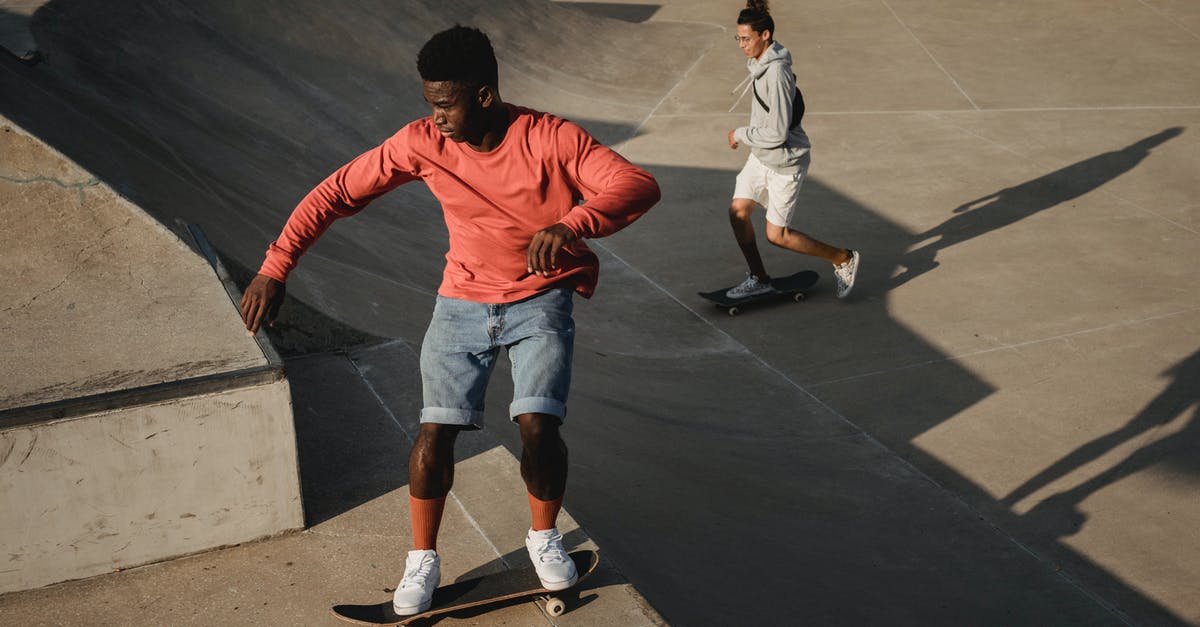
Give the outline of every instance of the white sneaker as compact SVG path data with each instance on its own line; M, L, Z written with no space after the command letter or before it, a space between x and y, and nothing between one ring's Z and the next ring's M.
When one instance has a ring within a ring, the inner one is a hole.
M440 583L440 558L434 550L415 550L408 553L404 575L394 592L393 607L396 614L402 616L418 614L425 611L429 608L434 591Z
M841 299L847 297L854 286L857 272L859 267L860 255L857 251L850 250L851 259L840 265L835 265L834 270L837 286L837 298Z
M726 296L732 299L739 299L766 293L772 291L773 289L769 282L760 281L756 275L748 274L746 278L743 282L727 291Z
M555 527L544 531L530 530L527 534L526 545L532 563L542 584L546 589L554 591L568 588L576 583L578 575L574 562L569 556L562 543L562 537Z

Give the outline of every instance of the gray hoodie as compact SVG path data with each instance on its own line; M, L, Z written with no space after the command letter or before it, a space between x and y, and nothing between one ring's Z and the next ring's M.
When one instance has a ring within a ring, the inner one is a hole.
M801 125L790 128L796 88L791 56L788 50L777 42L773 42L759 58L748 59L747 64L753 89L771 110L766 111L756 98L752 99L750 125L735 129L734 137L737 142L751 147L751 151L763 164L780 173L796 173L810 148L809 140Z

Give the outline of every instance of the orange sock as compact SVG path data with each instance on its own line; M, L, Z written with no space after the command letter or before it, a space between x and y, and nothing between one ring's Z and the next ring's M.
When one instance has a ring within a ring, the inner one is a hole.
M527 494L532 517L532 523L531 528L535 531L543 531L556 527L556 522L557 516L562 506L563 497L550 501L543 501L537 498L530 493Z
M413 536L414 550L436 550L436 542L445 503L445 497L430 499L420 499L410 495L410 516Z

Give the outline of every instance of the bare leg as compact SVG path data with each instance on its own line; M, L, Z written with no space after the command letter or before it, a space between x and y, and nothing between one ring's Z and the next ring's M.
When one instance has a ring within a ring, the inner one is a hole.
M454 445L461 426L425 423L420 426L419 434L410 455L409 466L410 494L418 499L434 499L446 496L452 487L454 476Z
M852 256L848 250L835 247L815 239L801 232L767 222L767 241L777 246L795 252L821 258L835 265L840 265L850 260Z
M521 460L521 474L531 495L543 501L551 501L562 497L565 491L567 476L568 449L560 434L560 418L546 414L530 413L517 416L523 445Z
M737 242L747 263L750 273L764 282L769 282L770 278L767 273L756 244L755 230L751 221L751 216L756 203L748 199L735 198L732 202L729 211L729 219Z

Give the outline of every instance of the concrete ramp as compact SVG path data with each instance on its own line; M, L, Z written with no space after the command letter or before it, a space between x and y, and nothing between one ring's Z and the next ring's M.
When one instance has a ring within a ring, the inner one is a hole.
M555 112L579 122L605 142L628 140L705 49L716 26L680 23L636 24L601 17L562 5L540 1L404 3L366 2L332 9L322 2L159 2L125 7L73 0L55 0L40 7L28 22L44 61L32 67L9 57L0 61L0 110L101 178L166 224L179 220L200 224L233 269L257 270L266 248L300 198L328 173L427 112L415 66L416 52L431 34L460 22L475 24L489 32L500 59L501 93L509 101ZM421 338L444 262L446 232L437 204L422 185L406 185L376 202L364 216L336 224L307 258L289 285L290 294L338 322L379 337ZM378 294L401 294L398 310L383 304Z
M415 51L430 34L458 22L482 26L497 44L503 98L570 116L659 178L664 200L633 227L594 245L604 264L596 299L579 305L576 371L567 436L573 461L567 507L612 564L612 582L633 582L665 620L676 624L1169 625L1200 623L1196 390L1200 305L1200 206L1195 164L1200 161L1200 13L1188 3L981 2L774 2L774 15L808 100L814 163L801 197L804 232L864 251L865 267L849 302L833 298L827 264L765 249L771 272L817 269L824 277L811 298L731 319L694 295L737 280L744 270L724 213L745 150L729 151L725 133L747 121L749 101L728 93L745 75L744 58L730 39L738 3L672 0L660 4L451 1L433 3L161 0L128 7L82 0L53 0L8 21L27 27L37 54L0 54L0 112L167 225L200 223L236 278L249 277L296 202L328 172L426 112L413 70ZM100 579L0 596L0 615L65 622L250 624L313 623L334 603L391 586L406 543L403 460L420 402L415 360L447 249L440 210L423 186L407 185L332 228L293 273L277 339L286 344L310 525L307 533ZM489 390L488 428L467 438L446 533L449 577L479 566L507 568L523 555L517 435L504 414L505 365ZM597 601L561 624L647 624L641 610L620 618ZM494 621L536 625L541 614L526 606ZM149 432L117 431L125 443L160 441ZM53 342L57 309L39 334ZM603 587L599 599L638 598Z
M171 232L87 172L8 121L0 117L0 251L0 273L7 278L0 292L0 526L0 548L7 557L0 571L0 593L93 575L269 535L302 526L290 397L279 362L269 360L255 340L237 331L238 316L225 290L205 261Z

